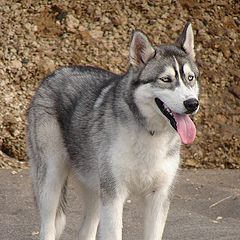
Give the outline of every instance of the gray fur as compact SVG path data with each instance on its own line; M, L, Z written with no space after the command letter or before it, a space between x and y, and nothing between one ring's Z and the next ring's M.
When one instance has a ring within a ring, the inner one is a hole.
M71 168L87 192L86 194L99 196L104 203L114 199L121 191L117 177L113 173L110 153L118 134L119 127L126 127L130 130L139 132L139 135L155 138L161 136L162 131L169 131L169 140L176 139L169 143L166 158L171 158L174 154L179 155L180 142L176 137L176 133L164 117L160 116L159 125L155 126L143 113L136 101L135 93L142 86L146 84L154 88L173 90L179 86L179 77L177 73L171 83L164 83L159 79L165 68L171 66L176 69L174 57L179 64L182 80L188 85L182 70L184 64L188 63L198 78L198 71L195 61L178 45L168 45L152 48L146 37L142 33L138 33L136 43L132 43L133 49L131 53L130 66L127 72L121 75L95 67L74 66L61 68L43 80L31 102L28 114L28 152L30 159L32 176L35 194L40 211L42 221L41 240L54 240L55 233L47 230L52 222L45 221L51 216L45 216L44 212L56 205L53 198L52 205L46 206L47 198L52 196L51 188L55 191L53 195L58 203L56 209L56 218L55 223L62 221L61 229L57 231L56 236L60 236L64 226L67 180ZM141 51L136 53L138 45L142 46ZM82 230L82 236L87 233Z

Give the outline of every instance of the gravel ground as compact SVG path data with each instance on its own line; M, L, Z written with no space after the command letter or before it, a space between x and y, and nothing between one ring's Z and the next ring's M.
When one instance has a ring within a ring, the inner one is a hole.
M119 73L126 70L128 62L128 49L132 31L137 28L143 30L155 44L174 42L187 20L192 22L195 33L197 57L201 71L201 83L202 89L201 112L194 118L198 128L198 135L194 145L184 148L183 154L184 166L188 167L223 168L239 168L240 164L239 154L240 150L240 56L240 3L236 0L221 0L201 1L185 0L173 1L169 0L157 1L122 1L116 0L94 1L35 1L31 0L15 1L0 0L0 97L0 167L7 168L13 167L22 168L27 167L27 159L25 149L25 116L29 102L41 79L52 71L61 66L75 64L85 64L99 66Z

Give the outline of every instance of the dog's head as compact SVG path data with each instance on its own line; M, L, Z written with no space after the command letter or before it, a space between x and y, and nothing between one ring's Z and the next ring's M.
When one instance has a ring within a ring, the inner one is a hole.
M183 143L192 143L195 138L196 133L196 129L194 124L188 114L195 114L199 108L199 101L198 99L199 89L197 80L199 75L199 71L195 62L194 39L191 23L187 23L182 33L174 45L162 45L158 47L153 47L145 34L140 31L136 31L134 32L130 48L130 64L132 69L139 72L139 76L135 81L136 90L135 93L135 101L143 115L147 116L150 112L154 114L156 113L162 115L176 131L178 131Z

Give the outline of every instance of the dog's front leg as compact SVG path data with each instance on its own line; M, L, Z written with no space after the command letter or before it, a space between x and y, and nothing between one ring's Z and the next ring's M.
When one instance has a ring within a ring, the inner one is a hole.
M104 195L101 199L101 206L100 211L101 209L100 224L100 240L122 240L122 219L123 205L125 201L127 195L122 192L120 193L115 193L113 197L113 195L105 194Z
M145 199L145 209L144 230L144 240L161 240L162 238L163 233L166 220L169 207L168 193L160 190L156 190L158 191L153 191L151 194L146 196Z

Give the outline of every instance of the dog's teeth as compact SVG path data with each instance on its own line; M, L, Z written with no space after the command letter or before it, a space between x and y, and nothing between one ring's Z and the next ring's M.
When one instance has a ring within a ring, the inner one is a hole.
M163 105L164 111L165 111L172 116L173 116L172 112L164 103Z

